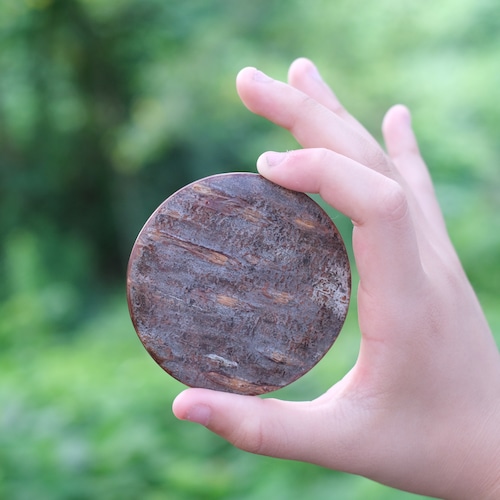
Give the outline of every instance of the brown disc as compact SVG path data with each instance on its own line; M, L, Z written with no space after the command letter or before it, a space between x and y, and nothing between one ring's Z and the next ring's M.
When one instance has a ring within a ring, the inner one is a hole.
M328 215L307 195L283 189L256 174L233 173L211 176L188 185L171 196L153 213L138 236L130 257L127 285L129 309L134 326L145 348L163 369L186 385L250 395L263 394L280 388L294 381L313 367L331 347L344 323L349 303L351 280L348 257L340 234Z

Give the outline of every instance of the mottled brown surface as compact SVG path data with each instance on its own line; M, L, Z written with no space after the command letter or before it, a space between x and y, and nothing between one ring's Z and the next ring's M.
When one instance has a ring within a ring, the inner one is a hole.
M128 298L131 317L139 337L150 354L162 368L186 385L253 395L272 391L291 383L314 366L332 345L342 326L347 312L350 294L350 271L348 259L341 237L327 214L306 195L285 190L256 174L236 173L208 177L183 188L165 201L150 218L139 235L130 258L128 274Z

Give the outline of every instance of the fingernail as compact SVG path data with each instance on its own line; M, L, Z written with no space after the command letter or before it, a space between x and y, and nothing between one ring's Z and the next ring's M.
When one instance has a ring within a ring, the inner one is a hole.
M210 407L203 405L195 405L189 409L189 410L186 414L185 419L191 422L200 424L206 426L210 423L211 411Z
M274 167L280 164L285 158L287 153L273 152L269 152L260 156L257 162L257 167L261 166Z
M259 70L255 70L253 76L253 80L256 81L260 83L268 83L273 81L272 78L271 78L261 71Z

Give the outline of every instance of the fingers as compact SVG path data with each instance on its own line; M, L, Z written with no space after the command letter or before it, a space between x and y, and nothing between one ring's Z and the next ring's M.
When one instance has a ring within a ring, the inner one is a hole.
M329 204L350 218L358 226L366 225L372 218L374 214L370 209L370 205L378 205L374 198L374 194L383 190L383 185L393 185L392 181L384 176L346 157L325 148L309 148L282 153L278 152L268 152L261 155L257 161L257 168L259 173L273 182L292 190L309 193L318 193Z
M299 58L293 62L289 69L288 78L289 84L315 100L337 115L352 126L352 128L371 142L376 144L375 140L357 120L344 108L331 88L325 83L315 65L309 60L305 58Z
M433 184L427 168L420 154L417 142L411 126L411 116L409 111L405 106L397 105L389 110L384 119L382 128L387 150L391 159L399 171L428 221L438 225L440 229L444 229L445 225L441 210L435 195Z
M247 68L241 71L237 79L237 88L244 103L249 109L290 130L300 143L306 148L324 148L343 156L395 180L406 193L406 199L415 220L415 227L420 244L426 246L426 223L447 239L445 226L440 209L435 197L430 177L419 153L418 148L411 126L409 112L402 106L396 106L387 114L383 128L389 154L389 158L372 137L342 106L334 94L322 80L314 65L306 58L295 60L289 71L290 85L272 79L253 68ZM352 209L344 212L359 223L360 218L352 215Z
M350 159L326 149L306 149L284 153L266 153L259 158L257 165L259 172L268 179L289 189L312 193L319 193L326 202L352 219L355 225L355 245L356 261L364 289L375 294L377 290L383 290L387 293L413 293L418 287L418 280L423 278L417 237L407 197L403 189L397 182ZM412 276L411 282L407 279Z
M289 84L315 100L341 117L346 120L354 120L351 116L345 109L328 85L326 85L315 65L309 60L305 58L301 58L296 60L291 64L288 75Z
M383 151L362 133L353 124L346 121L312 97L297 89L285 83L273 80L254 68L246 68L240 72L237 78L237 88L242 101L251 111L264 117L276 124L289 130L303 147L311 148L322 147L330 149L381 172L391 176L394 172Z

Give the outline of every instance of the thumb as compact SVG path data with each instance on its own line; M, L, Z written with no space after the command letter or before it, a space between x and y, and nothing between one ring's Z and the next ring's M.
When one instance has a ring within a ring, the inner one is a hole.
M317 400L310 402L291 402L268 398L264 399L253 396L244 396L202 389L189 389L178 395L173 404L173 412L177 418L201 424L239 448L252 453L282 458L306 461L332 467L332 448L337 447L335 455L342 455L341 450L342 444L331 435L331 428L335 426L327 406ZM328 427L329 439L325 440L325 423Z

